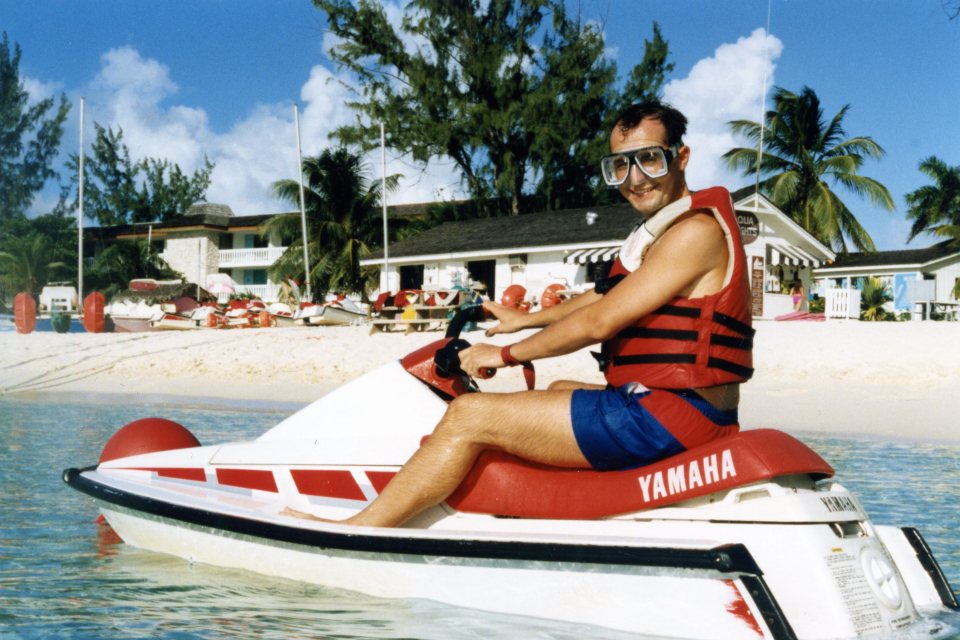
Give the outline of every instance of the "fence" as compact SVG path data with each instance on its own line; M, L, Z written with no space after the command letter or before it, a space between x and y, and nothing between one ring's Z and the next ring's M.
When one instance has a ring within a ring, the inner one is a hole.
M826 290L825 307L824 311L826 319L859 319L860 315L861 290L855 289L834 288Z

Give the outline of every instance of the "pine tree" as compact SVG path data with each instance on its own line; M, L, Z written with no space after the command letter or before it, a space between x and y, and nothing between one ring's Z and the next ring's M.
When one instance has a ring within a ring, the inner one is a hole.
M18 72L22 49L15 43L12 49L5 31L0 40L0 222L25 215L38 193L48 181L58 176L51 166L59 148L64 123L70 108L65 96L61 94L58 107L52 97L32 103Z

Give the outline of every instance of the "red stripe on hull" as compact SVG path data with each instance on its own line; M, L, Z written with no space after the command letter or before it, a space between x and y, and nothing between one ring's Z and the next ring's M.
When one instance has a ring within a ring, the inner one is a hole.
M340 470L291 470L291 475L300 493L306 495L341 499L366 501L366 497L360 487L354 479L350 471Z
M158 476L162 478L177 478L181 480L194 480L197 482L207 482L207 473L202 469L157 469L156 471Z
M158 477L171 478L201 482L206 482L206 476L203 468L148 468L139 470L155 472Z
M367 471L366 474L367 477L378 494L382 493L385 488L396 474L396 472L390 471L389 472L385 471L380 472L376 471Z
M734 600L729 603L726 608L727 611L745 623L756 633L758 637L763 637L763 631L733 580L724 580L723 582L734 592L735 596Z
M216 470L217 480L222 485L231 486L248 489L265 491L274 493L278 493L277 487L272 470L228 469L221 468Z

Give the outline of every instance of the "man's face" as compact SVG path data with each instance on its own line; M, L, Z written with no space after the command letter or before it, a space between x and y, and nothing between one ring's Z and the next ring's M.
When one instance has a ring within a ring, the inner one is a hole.
M631 164L629 175L625 182L618 187L624 198L640 213L647 219L665 206L689 194L685 181L684 171L689 157L689 147L683 146L671 163L669 173L658 178L649 178L635 165ZM636 127L624 133L619 127L615 127L610 137L611 154L653 146L668 149L666 129L658 119L646 118Z

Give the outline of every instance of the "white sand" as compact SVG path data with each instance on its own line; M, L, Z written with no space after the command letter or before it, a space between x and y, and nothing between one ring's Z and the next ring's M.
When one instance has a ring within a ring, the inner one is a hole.
M30 396L39 392L132 394L130 400L152 395L303 404L381 364L443 337L439 332L368 334L368 327L362 326L115 334L0 333L0 393ZM758 322L755 355L756 375L743 389L740 413L743 426L929 440L960 441L960 323L865 323L852 321L819 323L791 322ZM558 377L601 382L593 357L586 351L536 363L539 389ZM493 380L479 382L482 389L490 391L519 390L523 384L518 370L502 370ZM501 344L517 341L523 333L489 340ZM480 331L463 335L472 342L484 340Z

